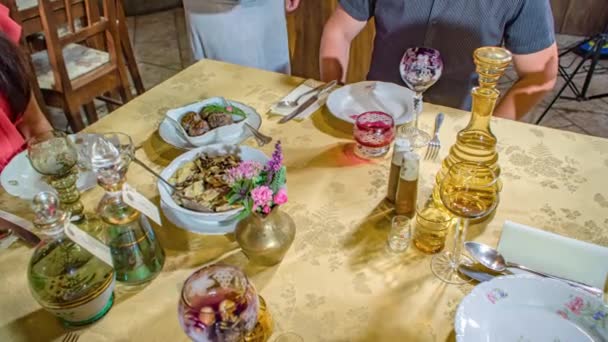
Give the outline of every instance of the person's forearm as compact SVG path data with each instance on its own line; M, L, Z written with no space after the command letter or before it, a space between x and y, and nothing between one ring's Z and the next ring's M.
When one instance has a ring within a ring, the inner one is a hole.
M32 95L21 120L17 126L18 129L26 140L41 133L52 130L52 127L42 112L36 100Z
M552 90L555 84L555 79L540 80L534 77L529 77L518 80L508 91L498 104L494 112L495 116L514 120L518 120L526 114L537 104L543 99L546 94Z
M327 82L334 80L337 80L341 82L346 82L347 73L349 60L350 42L348 39L338 32L331 32L327 27L324 31L321 42L320 53L320 76L322 81Z

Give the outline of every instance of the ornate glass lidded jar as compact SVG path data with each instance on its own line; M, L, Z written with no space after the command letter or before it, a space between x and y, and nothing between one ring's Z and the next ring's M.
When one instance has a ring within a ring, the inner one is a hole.
M147 218L137 210L126 204L122 198L122 188L126 180L126 174L134 152L131 139L128 135L120 133L108 133L97 137L96 141L91 144L91 166L97 177L98 184L106 191L97 208L98 214L103 221L106 232L106 242L111 251L117 281L132 285L142 284L155 278L161 272L165 258L165 254Z
M178 318L182 328L192 341L201 342L262 342L268 340L273 330L272 318L263 298L257 294L256 289L243 271L234 266L217 264L202 268L192 274L184 283L178 305Z
M458 133L456 142L451 148L448 156L443 160L441 170L437 173L433 196L434 201L438 206L442 207L439 191L439 187L445 175L454 164L462 162L470 162L479 163L490 168L498 177L500 173L500 168L498 164L498 154L496 149L497 139L490 128L490 121L500 93L496 88L497 83L511 62L512 56L508 50L498 47L482 47L475 50L473 55L476 66L476 71L479 75L479 86L472 89L472 112L470 121L467 126ZM499 190L501 186L499 181Z
M115 281L115 274L113 268L67 237L64 231L64 226L69 222L70 214L59 209L59 202L57 196L50 192L41 192L34 197L33 206L35 213L34 225L42 238L42 242L35 250L29 264L28 271L28 280L31 292L35 300L46 310L57 316L68 326L80 326L92 323L103 317L109 310L113 303L113 292Z

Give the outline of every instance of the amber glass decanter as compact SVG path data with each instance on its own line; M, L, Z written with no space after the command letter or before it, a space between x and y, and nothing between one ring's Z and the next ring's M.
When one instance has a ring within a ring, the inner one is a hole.
M37 246L30 261L28 269L28 279L31 292L35 300L45 309L61 319L63 323L69 326L80 326L92 323L103 317L112 306L115 276L113 268L70 239L64 232L64 228L70 219L70 213L60 209L58 197L52 192L41 192L33 198L33 207L35 214L34 225L42 239L42 243Z
M490 128L490 120L500 93L496 88L497 83L512 60L512 55L508 50L498 47L482 47L475 50L473 55L476 66L476 71L479 75L479 86L472 89L472 113L470 121L466 127L458 133L456 143L451 147L449 155L443 160L441 168L436 176L436 182L433 193L433 199L438 206L442 206L439 194L439 187L448 170L455 164L461 162L472 162L479 163L490 168L495 174L497 178L500 174L500 168L498 164L498 154L496 150L497 140Z
M122 188L126 180L126 174L133 155L133 145L129 136L121 133L109 133L100 135L92 145L90 154L92 169L96 174L98 183L106 192L98 206L97 211L103 222L106 233L106 241L111 251L117 281L130 285L138 285L152 280L161 272L165 258L164 252L147 218L141 213L124 202L122 198Z

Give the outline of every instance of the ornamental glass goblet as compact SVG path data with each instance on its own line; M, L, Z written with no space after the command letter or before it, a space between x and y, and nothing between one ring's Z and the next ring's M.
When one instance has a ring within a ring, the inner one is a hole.
M28 149L28 157L33 168L39 173L46 177L52 187L57 191L62 209L70 213L72 222L80 223L85 219L83 203L80 200L80 193L76 185L78 178L78 170L77 166L78 158L78 153L74 144L65 133L58 131L48 131L35 136L31 138L27 141Z
M388 151L395 137L395 127L394 120L392 116L383 112L366 112L357 116L354 126L353 134L357 144L355 149L355 153L362 158L376 158L384 156Z
M192 340L199 342L232 341L244 341L246 336L255 330L258 319L258 312L261 306L260 300L254 287L243 272L234 266L224 265L213 265L199 269L184 282L178 307L178 317L181 327Z
M499 200L497 181L498 179L493 171L483 164L466 162L453 164L441 184L440 194L443 205L458 219L454 229L453 244L452 251L435 255L431 262L431 268L436 277L447 283L454 284L460 284L468 282L458 275L458 269L463 258L462 253L470 219L476 219L481 218L491 213L497 207Z
M437 82L441 75L443 70L443 62L439 53L436 49L421 47L414 47L406 50L400 63L400 74L402 79L408 87L415 92L414 101L414 125L410 128L415 133L413 134L423 136L417 139L429 141L430 139L429 134L423 131L418 128L418 119L422 111L423 102L422 97L423 92L425 91Z

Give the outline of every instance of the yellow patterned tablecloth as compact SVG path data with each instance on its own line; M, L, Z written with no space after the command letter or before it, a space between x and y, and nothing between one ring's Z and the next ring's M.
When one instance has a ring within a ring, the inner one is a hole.
M263 269L249 265L231 236L205 236L188 233L167 223L155 228L168 256L163 272L144 289L117 288L115 305L104 319L80 332L80 341L187 341L177 322L177 302L182 283L191 272L204 264L225 256L224 261L244 267L268 303L275 320L275 331L294 331L308 341L444 341L453 339L453 319L458 303L473 285L453 286L443 284L430 273L430 257L412 248L402 255L392 255L384 252L391 212L382 202L385 195L389 163L387 159L363 164L348 156L352 147L351 127L334 119L323 108L306 121L277 125L277 118L264 115L271 105L300 83L302 79L211 61L203 61L194 65L129 103L89 128L91 132L121 131L130 134L139 147L138 156L159 171L181 152L162 142L156 130L166 110L219 94L251 105L263 115L262 131L282 141L288 170L289 203L283 208L297 223L296 240L284 261L276 267ZM472 227L470 237L494 246L498 241L502 224L506 219L543 228L556 233L608 247L608 140L498 119L491 123L498 138L504 186L498 211L486 227ZM60 341L66 331L57 321L39 307L30 295L26 280L26 269L32 251L21 244L0 252L0 273L2 280L0 300L0 341ZM426 104L421 120L422 127L430 131L435 112L444 111L446 118L441 134L443 158L455 139L455 133L468 123L469 114L458 110ZM158 203L155 179L134 163L129 170L129 183ZM27 203L0 192L0 208L31 219ZM103 191L95 188L83 195L86 209L93 210ZM423 165L425 186L431 186L431 175L439 166L439 161ZM272 145L263 149L270 155Z

